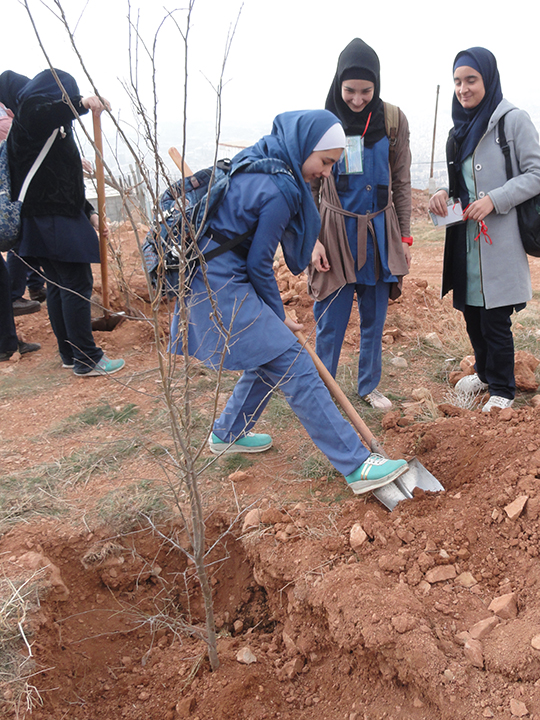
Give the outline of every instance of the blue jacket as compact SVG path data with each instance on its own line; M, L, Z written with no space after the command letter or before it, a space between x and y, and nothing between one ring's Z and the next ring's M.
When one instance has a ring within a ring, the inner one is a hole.
M208 294L202 269L198 269L191 283L191 293L188 299L189 324L188 331L189 353L213 368L220 367L222 354L225 350L223 366L228 370L251 369L270 361L291 347L296 341L296 337L284 324L285 313L273 270L274 255L290 220L290 211L286 200L269 175L253 174L240 174L232 177L229 191L212 222L212 227L230 237L242 234L251 228L255 228L252 237L245 242L247 258L230 251L211 260L206 267L206 279L212 291L212 303ZM181 353L181 322L179 314L175 313L171 329L172 350ZM200 244L203 252L214 249L216 243L205 238Z

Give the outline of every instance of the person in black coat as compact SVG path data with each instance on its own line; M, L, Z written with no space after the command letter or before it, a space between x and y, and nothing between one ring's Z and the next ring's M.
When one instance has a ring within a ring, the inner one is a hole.
M47 304L52 327L56 337L63 367L73 369L75 375L87 377L114 373L124 367L124 360L110 360L95 343L91 327L90 301L93 285L91 263L99 262L98 217L85 197L81 158L74 137L72 124L75 117L71 104L80 116L90 111L99 114L106 108L97 96L82 97L73 76L60 70L45 70L30 80L10 71L0 74L0 101L14 111L13 125L7 139L12 189L12 198L16 198L32 164L52 133L57 132L53 144L30 185L21 211L22 221L19 255L38 258L47 280Z

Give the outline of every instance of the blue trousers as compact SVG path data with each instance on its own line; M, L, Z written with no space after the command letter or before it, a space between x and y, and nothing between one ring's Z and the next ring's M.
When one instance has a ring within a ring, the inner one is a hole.
M6 264L0 253L0 353L12 353L16 351L18 346L18 340L14 320L10 288L10 279Z
M95 366L103 356L103 351L96 345L92 334L90 301L93 285L92 271L90 263L72 263L40 258L39 260L47 280L47 304L50 322L57 340L62 361L66 364L74 364L74 370L86 370Z
M306 350L302 349L299 343L295 343L292 347L273 360L253 370L246 370L238 382L221 416L215 423L213 429L218 438L225 442L232 442L252 428L266 406L274 390L280 387L288 403L317 447L323 452L335 468L344 475L352 473L366 460L370 453L362 443L353 428L343 417L337 408Z
M514 310L514 306L507 306L490 309L466 305L463 312L469 337L475 354L475 368L479 378L489 386L489 393L509 399L514 399L516 389L514 371L514 343L511 328L512 323L511 316Z
M390 284L380 280L373 286L358 284L348 284L333 293L325 299L314 303L314 315L317 323L316 352L330 373L335 377L345 334L350 316L355 292L356 292L360 319L360 348L358 368L358 393L362 398L376 388L380 381L382 369L382 336L387 312L390 288Z

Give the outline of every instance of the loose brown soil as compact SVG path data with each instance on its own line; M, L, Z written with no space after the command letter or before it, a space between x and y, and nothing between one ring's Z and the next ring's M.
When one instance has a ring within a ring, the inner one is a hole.
M140 434L141 421L151 423L161 410L154 338L149 323L129 319L111 333L96 333L97 340L111 357L124 356L128 368L113 378L79 379L60 367L45 309L16 321L21 336L42 343L42 350L0 366L1 441L0 459L5 484L21 477L21 493L12 495L13 517L0 538L0 559L5 582L31 578L37 589L21 627L32 650L33 717L37 720L192 719L412 720L540 717L540 411L534 403L534 384L519 392L514 409L490 413L453 407L449 378L467 351L463 326L448 300L439 300L442 236L424 225L401 300L390 305L385 340L383 388L394 398L396 409L383 418L349 394L393 457L415 456L444 484L445 493L427 494L420 492L390 513L374 499L350 496L341 478L326 470L308 473L302 467L307 456L321 459L294 418L263 417L259 426L273 433L274 448L240 469L222 461L202 483L206 506L210 570L218 630L219 671L210 672L204 648L194 631L202 619L200 591L191 562L167 540L186 541L178 510L152 529L142 518L98 514L104 498L123 490L134 515L141 486L163 482L165 462L156 448L169 445L164 424ZM149 312L132 233L125 228L119 235L131 296L129 313ZM138 413L130 423L103 422L66 431L66 419L100 405L120 410L133 402ZM314 325L302 284L278 271L284 299L309 332ZM75 452L86 458L111 448L117 463L108 467L76 465L56 481L53 471ZM15 716L19 685L5 681L0 690L4 717ZM345 369L358 344L357 321L352 317L343 356ZM538 356L534 330L518 317L516 336L529 338L528 350ZM245 512L257 507L261 512L258 525L244 528ZM203 385L195 402L201 409L210 401L211 389ZM351 529L365 531L364 541L351 547ZM414 193L418 218L425 209L425 195ZM539 287L540 261L532 262L533 287ZM125 299L115 289L112 306L125 309ZM32 497L22 479L37 473ZM168 332L167 308L160 309L163 334ZM20 658L29 656L21 635ZM406 360L405 369L391 363L394 358Z

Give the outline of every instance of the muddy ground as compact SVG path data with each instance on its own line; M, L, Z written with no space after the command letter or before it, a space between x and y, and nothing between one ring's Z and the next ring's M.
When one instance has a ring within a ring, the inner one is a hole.
M540 717L540 412L534 399L537 382L527 363L539 352L536 332L537 300L515 321L516 342L524 354L523 384L513 409L483 415L478 406L457 409L451 389L468 348L461 320L438 294L443 239L423 221L426 197L415 192L417 225L413 267L402 298L388 308L382 388L394 401L394 410L384 416L363 406L354 393L354 355L358 340L357 321L351 320L339 378L352 400L392 456L416 457L446 488L442 494L420 492L390 513L372 497L354 498L313 448L302 428L280 403L262 417L259 429L273 432L274 448L249 462L219 460L201 480L207 520L210 571L218 631L219 670L211 672L196 631L201 619L201 595L192 565L174 546L186 540L178 509L167 508L168 438L159 389L154 335L148 322L128 319L113 332L95 335L110 357L125 357L127 369L110 379L76 378L60 366L45 309L17 320L22 337L42 343L42 350L0 366L2 499L0 643L1 713L44 720L177 719L411 720ZM149 313L132 233L124 228L116 236L130 295L128 314ZM285 301L309 332L314 325L303 286L277 268ZM201 369L195 404L202 415L212 396L212 375ZM109 409L92 424L80 420L94 408ZM126 308L126 298L114 285L113 306ZM534 289L540 285L540 261L532 262ZM158 310L164 337L168 329L167 307ZM16 682L9 675L21 662L23 679Z

